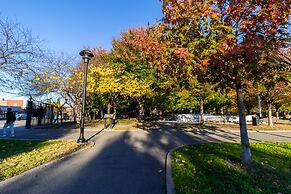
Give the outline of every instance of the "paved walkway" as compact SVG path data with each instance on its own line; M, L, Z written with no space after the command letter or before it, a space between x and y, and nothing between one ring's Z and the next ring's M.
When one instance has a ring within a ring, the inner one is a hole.
M95 143L94 147L76 154L69 158L21 175L0 183L0 193L43 194L59 193L82 194L98 193L99 194L161 194L165 193L165 161L167 152L173 148L185 144L203 142L240 141L239 132L225 132L220 130L214 131L203 130L199 131L187 131L179 129L174 129L169 126L164 126L146 131L103 131L98 135L94 136L99 130L86 131L86 138L93 137L92 139ZM78 129L56 131L56 130L47 129L42 131L35 130L33 133L27 133L19 134L15 137L25 139L29 137L33 139L47 138L76 139L78 136ZM276 133L264 132L249 132L251 141L291 141L291 132L280 132Z

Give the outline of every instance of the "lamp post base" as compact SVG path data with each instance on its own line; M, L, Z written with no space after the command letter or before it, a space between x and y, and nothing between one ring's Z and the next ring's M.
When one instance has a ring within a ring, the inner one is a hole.
M77 141L77 143L85 143L86 141L87 140L83 137L80 137Z

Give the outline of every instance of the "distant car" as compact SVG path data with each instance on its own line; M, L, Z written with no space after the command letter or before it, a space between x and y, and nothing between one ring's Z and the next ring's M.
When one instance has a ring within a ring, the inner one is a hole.
M19 120L25 120L27 116L27 114L26 113L22 113L20 114L16 114L16 119Z

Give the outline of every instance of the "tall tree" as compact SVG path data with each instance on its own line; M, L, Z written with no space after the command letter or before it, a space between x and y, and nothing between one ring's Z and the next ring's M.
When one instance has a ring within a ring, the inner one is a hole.
M78 111L78 107L80 103L81 91L81 84L80 82L81 78L78 74L77 67L75 67L75 59L71 57L66 56L63 54L59 56L55 54L46 55L46 59L41 62L42 66L38 68L39 69L29 76L25 78L25 85L22 89L22 94L35 96L51 103L61 101L64 107L65 103L70 106L75 114L75 116Z
M222 78L221 82L236 89L239 114L242 148L242 158L244 162L251 162L251 154L245 118L245 110L243 94L244 84L245 80L251 80L255 82L260 82L264 73L280 67L275 64L267 64L268 60L271 60L270 51L275 51L286 45L287 31L285 27L288 17L288 5L286 1L221 1L215 6L222 24L230 28L232 33L216 34L221 39L223 44L220 44L219 50L217 54L213 56L209 68L210 74Z
M124 84L123 94L133 99L137 102L139 111L139 119L143 120L145 116L146 104L146 99L152 96L154 88L157 85L156 70L152 65L150 59L154 54L152 49L148 49L158 46L157 45L156 37L154 33L156 29L152 28L137 28L135 29L130 29L127 31L122 33L119 38L114 39L112 43L113 47L111 51L111 60L115 66L121 67L123 70Z
M43 52L40 47L42 42L35 36L30 31L20 24L14 21L4 18L0 13L0 69L1 73L0 80L0 91L9 92L19 92L24 85L23 80L37 70L38 66L37 65L41 58L43 54Z
M269 126L273 126L273 121L272 116L273 118L272 111L272 107L275 105L277 116L277 120L278 118L278 111L280 107L284 102L284 97L290 95L291 91L290 80L287 79L288 73L290 76L290 72L289 72L285 70L281 70L281 72L268 72L269 76L265 75L264 79L262 80L263 82L261 83L262 87L261 91L261 95L266 103L267 104L268 120L268 124Z
M163 0L163 9L165 16L164 21L175 35L173 40L177 42L194 54L193 65L197 67L201 66L202 71L206 71L209 76L211 81L217 82L222 85L231 87L236 89L238 110L240 121L240 128L242 148L242 160L247 163L252 161L251 153L246 125L245 114L245 107L243 97L244 80L250 80L259 81L264 72L269 70L277 68L276 64L267 64L267 61L271 59L270 51L278 50L286 45L286 40L289 36L286 26L288 21L290 5L288 1L282 0L277 1L271 0L266 1L240 0L229 1L227 0L219 0L201 1L195 0L191 1L181 0Z

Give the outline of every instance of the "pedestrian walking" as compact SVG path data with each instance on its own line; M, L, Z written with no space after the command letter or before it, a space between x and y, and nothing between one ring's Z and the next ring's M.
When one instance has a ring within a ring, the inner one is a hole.
M7 127L9 127L12 138L14 135L14 123L16 119L16 118L11 108L7 108L6 118L6 122L3 127L3 137L6 137L6 131Z
M57 113L54 114L54 119L53 123L56 124L54 123L59 123L59 117Z

